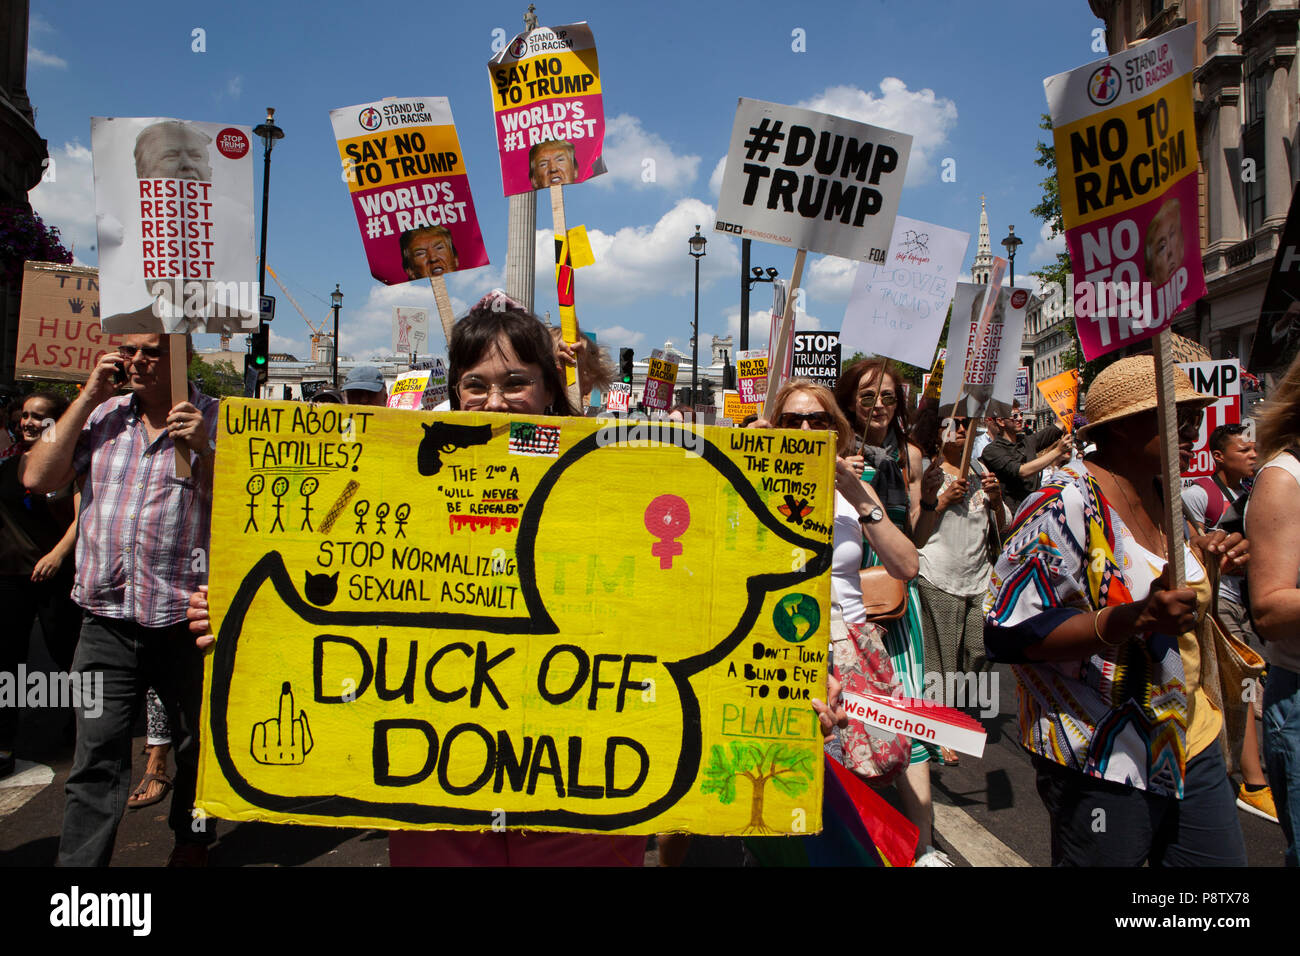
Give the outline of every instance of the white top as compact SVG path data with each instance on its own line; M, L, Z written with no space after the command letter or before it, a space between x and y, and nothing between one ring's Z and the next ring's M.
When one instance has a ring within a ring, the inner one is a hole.
M1264 655L1270 664L1295 672L1300 673L1300 642L1294 633L1290 639L1281 642L1273 641L1264 642ZM1300 485L1300 463L1289 452L1281 451L1259 469L1256 474L1256 483L1266 468L1282 468ZM1248 499L1246 512L1247 528L1247 537L1249 538L1249 518L1251 501ZM1300 575L1296 585L1300 588Z
M862 599L859 575L863 558L863 533L857 510L837 490L833 540L832 587L832 606L848 624L860 624L866 622L866 614Z
M929 583L954 596L971 597L984 594L987 588L991 569L986 552L986 537L991 517L987 508L987 497L980 484L978 467L970 474L966 499L939 512L938 524L925 544L918 550L919 572ZM957 478L945 470L941 495Z

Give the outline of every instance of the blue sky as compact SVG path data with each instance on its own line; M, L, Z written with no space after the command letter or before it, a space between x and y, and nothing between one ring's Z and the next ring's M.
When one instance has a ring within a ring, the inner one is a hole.
M588 20L598 44L606 119L606 175L565 189L568 223L586 224L598 262L577 272L578 321L612 349L632 345L640 358L669 339L686 348L693 311L693 267L686 242L699 222L710 242L701 264L700 341L738 330L740 242L711 232L718 178L739 96L809 107L909 133L915 138L900 213L971 232L966 268L974 254L981 195L986 193L995 252L1010 223L1025 240L1017 259L1017 278L1050 260L1060 243L1044 242L1030 210L1040 198L1041 169L1033 164L1044 100L1041 79L1100 57L1092 48L1097 22L1083 0L862 0L801 5L736 1L631 3L538 3L545 26ZM89 117L151 115L256 126L270 105L286 135L272 153L268 260L315 322L323 319L336 282L344 292L340 351L359 359L388 352L393 306L435 306L426 281L387 288L370 277L327 115L331 109L393 96L449 96L491 265L448 277L457 313L504 280L507 202L501 192L487 64L495 38L520 32L526 2L411 5L398 14L357 2L51 2L32 0L27 86L55 164L54 178L31 192L31 203L74 244L77 261L96 265ZM814 255L805 270L804 328L839 329L857 263ZM308 329L280 295L271 348L307 357ZM541 246L535 308L558 316L549 251ZM794 252L755 241L752 263L790 273ZM537 216L541 243L549 243L550 211L543 192ZM756 287L751 313L770 308L770 292ZM656 182L642 182L643 159L655 159ZM955 160L956 182L940 180L946 158ZM766 319L752 325L754 345L766 340ZM203 29L206 52L193 52L193 30Z

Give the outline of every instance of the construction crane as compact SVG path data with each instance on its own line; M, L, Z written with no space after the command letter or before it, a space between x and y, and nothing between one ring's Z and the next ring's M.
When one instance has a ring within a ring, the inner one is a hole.
M326 320L322 320L319 327L313 324L303 309L295 299L268 263L266 269L292 305L299 313L311 331L311 363L319 363L327 360L322 355L324 344L328 341L333 348L333 334L323 331Z

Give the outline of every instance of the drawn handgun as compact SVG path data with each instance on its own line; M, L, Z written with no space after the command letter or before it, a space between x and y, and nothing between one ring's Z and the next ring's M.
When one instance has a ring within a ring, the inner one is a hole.
M486 444L492 437L492 427L486 424L473 426L436 422L432 424L423 424L425 434L418 448L417 459L419 473L426 477L438 474L442 467L441 454L447 454L466 447Z

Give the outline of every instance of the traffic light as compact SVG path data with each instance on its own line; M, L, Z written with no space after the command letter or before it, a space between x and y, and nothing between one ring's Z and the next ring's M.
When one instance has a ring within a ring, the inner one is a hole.
M253 367L258 370L260 375L265 375L269 360L269 327L264 323L260 323L257 330L250 334L250 360Z
M620 365L621 381L629 385L633 383L633 373L634 351L630 348L620 348Z

